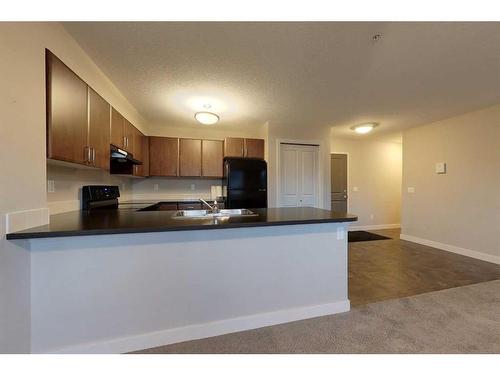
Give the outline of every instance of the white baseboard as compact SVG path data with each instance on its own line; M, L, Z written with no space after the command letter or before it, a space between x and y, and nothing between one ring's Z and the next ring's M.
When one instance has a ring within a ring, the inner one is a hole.
M50 352L52 353L69 354L82 353L80 354L103 353L118 354L165 345L237 332L299 320L350 311L350 300L346 300L327 304L303 307L248 316L182 327L104 341L96 342L75 346L66 347Z
M357 225L349 226L348 231L363 230L371 230L390 229L396 229L401 227L402 226L398 223L394 223L396 224L390 224L370 225L361 226Z
M443 243L425 239L409 235L404 234L400 234L400 239L420 244L455 253L477 259L497 264L500 264L500 256L497 256L485 253L459 247Z

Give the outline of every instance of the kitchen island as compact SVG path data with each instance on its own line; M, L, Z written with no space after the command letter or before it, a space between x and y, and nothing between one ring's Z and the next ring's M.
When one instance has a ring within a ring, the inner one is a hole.
M349 311L349 302L347 292L347 224L356 220L355 216L311 208L271 208L251 210L258 215L245 217L175 219L172 211L138 211L134 209L107 210L88 212L71 212L52 216L49 225L10 234L6 237L31 252L31 331L33 352L95 353L119 353L324 315Z

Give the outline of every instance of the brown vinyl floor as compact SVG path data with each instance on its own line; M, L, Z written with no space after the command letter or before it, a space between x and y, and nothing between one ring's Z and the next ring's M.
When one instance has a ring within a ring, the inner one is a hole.
M349 243L349 297L352 307L379 301L410 296L440 290L500 279L500 266L495 264L478 260L399 239L400 229L395 229L371 231L392 238L391 240L381 240Z
M500 279L500 265L494 264L398 239L400 230L372 231L392 239L349 243L349 297L352 308L351 312L295 322L144 350L138 353L401 353L500 353L500 341L496 340L500 332L500 300L498 296L500 281L486 282Z

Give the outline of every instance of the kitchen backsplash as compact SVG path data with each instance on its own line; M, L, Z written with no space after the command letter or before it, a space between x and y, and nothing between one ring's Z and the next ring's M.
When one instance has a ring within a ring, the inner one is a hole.
M85 185L115 185L119 186L121 196L120 200L150 200L193 198L201 198L209 200L221 195L221 180L216 179L152 178L141 179L111 175L106 171L101 170L85 169L47 164L47 203L51 214L54 214L81 209L81 187Z
M95 169L82 169L78 168L47 164L47 203L51 214L53 214L80 209L81 201L81 187L85 185L117 185L120 189L121 199L127 200L132 198L132 179L127 177L122 177L111 175L107 171Z
M214 199L216 195L221 195L221 180L215 179L162 178L156 178L152 177L146 179L134 180L133 185L133 199L153 199L162 198L166 199L187 198L193 198Z

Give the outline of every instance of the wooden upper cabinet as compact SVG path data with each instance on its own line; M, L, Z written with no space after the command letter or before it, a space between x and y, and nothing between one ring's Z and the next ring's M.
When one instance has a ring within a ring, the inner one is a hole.
M145 136L142 136L141 140L142 144L142 159L139 160L141 160L143 164L138 167L138 175L145 177L149 176L149 137Z
M125 148L124 135L124 123L125 119L116 109L112 108L111 113L111 120L110 139L110 143L117 147L121 148Z
M224 156L231 157L242 157L264 159L264 139L238 138L226 138L224 142Z
M133 127L132 132L131 143L132 141L132 147L130 147L133 151L133 155L135 159L142 161L143 155L142 139L143 135L137 128Z
M87 164L89 156L88 147L87 88L87 84L83 81L47 49L46 53L47 127L47 158L83 164Z
M178 176L179 152L179 138L159 137L149 137L149 176Z
M253 139L245 138L245 145L244 150L245 148L245 152L244 156L248 158L255 158L264 159L264 140L262 139Z
M123 131L125 143L124 149L129 152L135 155L134 152L134 136L136 136L138 130L125 118L124 121L124 126Z
M202 158L202 141L199 139L179 139L179 175L189 177L200 177L202 168L201 162Z
M225 138L224 145L224 156L229 157L244 157L244 138Z
M110 164L110 105L92 89L89 86L88 91L89 115L89 140L88 145L91 150L91 157L90 164L95 167L109 170Z
M224 146L224 142L219 140L202 140L202 177L223 177L223 168Z
M138 160L143 162L143 164L134 166L133 174L137 176L146 176L144 167L146 162L144 161L147 151L144 146L144 138L146 138L143 133L136 128L134 128L133 143L133 150L134 150L133 154L134 158Z

